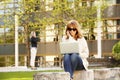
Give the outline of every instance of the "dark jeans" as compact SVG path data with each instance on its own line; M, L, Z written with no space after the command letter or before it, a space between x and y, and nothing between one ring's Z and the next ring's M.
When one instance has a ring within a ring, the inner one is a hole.
M74 71L77 70L81 70L85 69L83 65L83 63L81 57L76 53L72 53L70 54L65 54L63 60L64 69L65 71L70 73L70 76L72 79Z

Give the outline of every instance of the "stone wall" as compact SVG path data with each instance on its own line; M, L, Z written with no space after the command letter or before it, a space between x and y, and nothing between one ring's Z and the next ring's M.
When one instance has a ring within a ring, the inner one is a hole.
M70 74L66 72L39 72L35 74L33 80L70 80Z
M81 71L75 71L74 76L74 80L94 80L94 74L93 70L89 70L87 71L83 70Z
M74 74L74 80L120 80L120 68L104 68L100 69L93 69L86 71L76 71ZM34 75L34 80L70 80L70 74L67 72L39 72Z
M107 68L103 69L95 69L94 72L94 80L120 80L120 68Z

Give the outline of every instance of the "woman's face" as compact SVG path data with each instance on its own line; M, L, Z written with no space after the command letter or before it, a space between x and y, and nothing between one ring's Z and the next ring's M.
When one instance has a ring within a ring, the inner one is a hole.
M76 34L77 30L76 28L71 27L69 28L68 29L70 34L73 38Z
M36 33L34 32L32 32L32 37L36 37Z

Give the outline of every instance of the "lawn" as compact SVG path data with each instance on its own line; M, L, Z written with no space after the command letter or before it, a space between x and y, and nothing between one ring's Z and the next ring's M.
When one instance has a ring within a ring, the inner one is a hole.
M33 80L33 75L38 72L58 72L62 70L50 70L48 71L36 71L26 72L28 71L22 72L0 72L0 80Z

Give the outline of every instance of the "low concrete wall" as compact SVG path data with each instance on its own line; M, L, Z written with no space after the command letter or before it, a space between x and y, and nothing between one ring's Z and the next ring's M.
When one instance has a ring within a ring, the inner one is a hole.
M93 70L86 70L88 71L83 70L81 71L75 71L74 76L74 80L94 80L94 74Z
M59 44L59 42L55 42L57 41L53 42L39 42L38 44L38 48L37 55L47 55L45 54L50 55L60 55ZM113 45L117 43L119 40L102 40L102 56L106 56L104 55L109 56L111 56L110 52L111 53L112 53L112 49ZM15 51L15 44L13 43L10 44L8 43L4 44L0 44L0 55L6 56L7 55L14 55ZM88 45L90 54L90 56L96 54L97 52L97 40L87 40ZM19 44L19 54L22 55L28 55L27 52L28 48L26 47L27 45L23 43L24 44Z
M94 80L120 80L120 68L108 68L104 69L95 69L94 72Z
M70 74L67 72L44 72L40 73L36 73L34 76L34 79L32 80L70 80Z
M93 69L86 71L78 71L74 73L74 80L120 80L120 68L105 68L101 69L95 69L91 70ZM34 80L70 80L70 74L67 72L44 72L40 73L41 72L37 73L34 75Z

